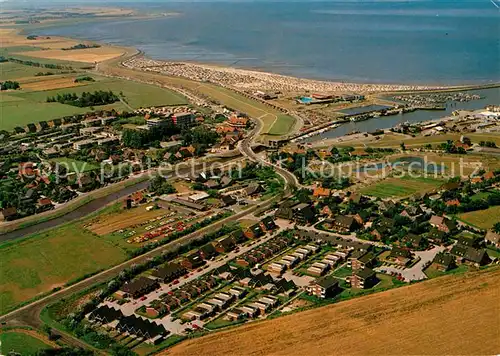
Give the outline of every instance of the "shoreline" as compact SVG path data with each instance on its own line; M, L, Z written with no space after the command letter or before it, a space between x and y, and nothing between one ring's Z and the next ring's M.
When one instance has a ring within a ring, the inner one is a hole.
M139 54L139 56L129 57L121 62L122 65L130 59L142 56L143 59L167 66L174 64L197 67L217 71L225 71L244 75L269 76L284 78L310 84L315 83L326 88L324 91L339 91L338 87L345 86L349 88L368 88L368 90L359 92L372 93L398 93L440 91L472 90L493 87L500 87L500 80L497 81L493 80L488 82L471 80L461 84L444 84L420 83L376 82L327 79L327 78L316 79L292 75L280 74L265 68L255 67L245 67L229 66L208 61L206 62L194 60L175 60L167 58L159 59L148 57L148 53L132 45L128 45L124 44L120 45L109 43L102 39L90 40L82 36L76 36L56 35L59 37L75 40L96 42L102 45L117 48L129 49L134 48ZM28 34L29 30L35 32L37 28L43 29L48 28L54 28L67 25L66 23L58 23L54 22L49 24L43 24L29 28L19 27L20 34ZM112 20L127 21L134 21L141 20L146 21L178 15L174 13L167 16L148 16L126 17L120 19L114 18ZM85 20L83 22L99 22L110 19L98 18L94 18L89 21ZM180 76L173 74L169 74L172 76L176 76L188 79L195 80L190 76ZM237 89L257 89L254 87L243 87ZM381 91L372 88L388 88ZM307 91L312 89L304 88L299 90ZM214 84L225 85L221 83L213 82ZM138 68L129 68L131 69L142 70ZM354 91L351 89L345 89L348 91ZM294 86L296 91L299 87ZM165 75L169 75L168 73L161 73Z

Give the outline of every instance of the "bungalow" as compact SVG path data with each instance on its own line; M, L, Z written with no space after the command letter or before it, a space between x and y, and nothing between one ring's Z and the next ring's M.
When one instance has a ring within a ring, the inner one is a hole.
M246 295L247 293L246 289L237 286L233 286L228 292L236 298L240 299Z
M110 307L106 305L103 305L95 309L91 312L88 317L89 321L98 322L102 324L108 324L123 317L123 315L121 311Z
M310 294L323 299L332 297L339 293L341 290L339 283L337 279L331 276L327 276L316 280L308 289Z
M450 254L446 252L439 252L434 258L432 262L431 267L437 269L438 271L445 272L454 268L455 268L455 258Z
M446 201L445 204L447 207L453 206L457 206L457 207L461 205L460 201L457 199L451 199L453 200Z
M131 281L126 283L122 286L120 290L126 294L134 298L138 298L154 290L160 286L157 280L141 276Z
M330 264L321 262L316 262L312 264L307 270L308 273L315 276L321 276L330 268Z
M258 308L254 306L249 304L242 307L241 308L242 312L243 310L249 318L253 318L257 316L259 314L259 310Z
M142 338L146 339L151 343L155 343L169 333L163 325L137 317L134 315L121 317L116 327L116 329L123 333L127 333Z
M456 230L457 226L456 222L448 219L447 218L434 215L429 221L430 225L446 233L450 233Z
M356 271L349 277L349 282L352 288L365 289L370 288L376 285L379 281L374 271L368 268L364 268Z

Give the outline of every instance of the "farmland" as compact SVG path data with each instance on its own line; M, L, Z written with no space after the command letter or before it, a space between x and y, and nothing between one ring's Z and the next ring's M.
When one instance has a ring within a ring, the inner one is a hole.
M488 209L469 212L458 215L458 218L463 221L470 224L483 229L490 229L496 222L500 221L500 206L495 206Z
M75 93L80 95L83 92L89 92L99 90L109 91L110 90L117 94L122 92L127 104L119 102L108 105L97 107L100 109L114 109L118 111L124 111L129 110L128 106L135 108L151 106L170 105L179 105L187 103L186 99L175 92L155 86L118 79L113 79L94 76L97 81L72 88L37 91L18 91L0 94L0 108L2 111L2 118L0 122L0 129L10 130L17 126L23 126L29 123L46 120L50 120L59 117L90 112L91 108L83 108L57 103L46 103L47 96L54 96L65 93ZM5 94L8 99L2 99Z
M500 342L498 338L499 308L496 302L498 296L497 281L500 276L500 268L495 268L486 271L448 276L409 286L354 299L328 306L234 329L183 343L165 352L165 355L207 354L214 355L239 354L360 354L394 354L395 349L399 355L418 354L493 354L498 352Z
M33 331L23 330L19 330L19 332L11 331L0 333L0 344L1 346L0 351L3 355L13 351L21 355L35 355L38 351L50 348L52 347L34 336L38 335Z
M125 260L126 256L125 251L83 229L77 224L70 224L65 226L45 232L33 235L20 241L5 244L0 246L0 251L2 258L3 267L0 272L0 279L3 283L0 287L0 313L2 314L11 309L16 305L22 302L61 286L75 278L106 268Z
M431 178L413 178L405 177L403 178L389 178L361 189L361 193L371 196L382 198L395 197L402 197L411 195L416 193L420 193L430 191L436 188L444 182L440 180Z

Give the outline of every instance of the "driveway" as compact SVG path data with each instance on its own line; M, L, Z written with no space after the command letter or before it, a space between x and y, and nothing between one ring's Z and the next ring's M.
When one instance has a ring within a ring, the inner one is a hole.
M429 250L422 251L418 251L414 252L420 259L415 265L409 268L404 268L402 269L394 267L390 267L384 266L373 269L378 272L386 271L384 273L389 273L394 272L402 275L406 282L417 280L422 280L428 278L423 271L424 266L430 261L432 261L437 253L444 251L447 248L443 246L436 246Z

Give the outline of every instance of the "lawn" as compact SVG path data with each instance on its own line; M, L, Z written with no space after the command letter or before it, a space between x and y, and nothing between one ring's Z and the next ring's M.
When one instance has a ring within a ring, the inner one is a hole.
M18 354L23 355L35 355L38 351L51 348L51 347L40 340L27 334L20 332L5 332L0 334L0 353L6 355L12 351Z
M292 117L288 115L278 115L277 119L274 122L269 130L268 130L267 134L272 135L276 135L278 136L285 135L291 131L294 125L296 120Z
M100 168L100 166L99 165L77 160L72 159L70 158L63 157L59 158L51 159L51 161L58 163L62 166L66 167L69 172L75 172L80 173L92 171Z
M458 219L465 222L480 228L483 229L488 229L492 228L495 223L500 221L499 214L500 216L500 206L495 206L489 208L485 210L481 210L470 212L465 213L458 215Z
M424 271L425 275L429 278L434 278L439 277L450 274L455 274L464 273L468 271L469 271L469 267L466 265L461 265L449 271L445 272L439 271L433 267L429 267Z
M0 246L0 253L2 257L2 268L0 272L0 314L6 313L18 304L33 298L42 293L48 292L78 277L104 269L123 261L127 258L125 251L81 228L79 224L75 223L30 236L21 240L6 243Z
M397 197L402 197L411 195L416 193L420 193L430 191L441 185L443 181L431 178L416 178L404 177L402 178L389 178L370 186L361 189L360 192L363 194L380 198Z
M59 73L61 70L55 70L51 69L41 68L30 66L9 62L0 63L0 80L2 81L9 80L13 80L27 77L31 77L35 76L38 72L46 72Z
M56 103L46 103L47 96L56 96L57 94L90 92L98 90L112 91L118 94L122 92L128 105L118 102L108 105L95 107L95 109L114 109L118 111L130 111L129 106L135 109L142 107L169 105L180 105L187 104L187 99L173 91L155 86L130 81L93 76L96 82L71 88L28 92L20 90L9 92L7 100L0 99L0 108L2 112L0 123L0 129L10 130L17 126L24 126L29 123L52 119L70 115L86 113L92 111L91 108L82 108Z

